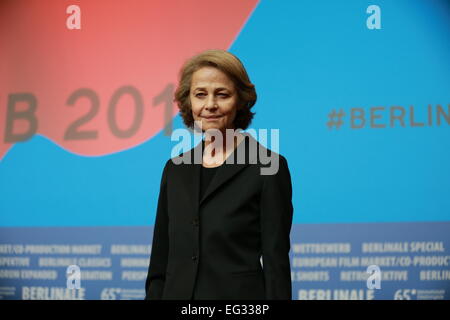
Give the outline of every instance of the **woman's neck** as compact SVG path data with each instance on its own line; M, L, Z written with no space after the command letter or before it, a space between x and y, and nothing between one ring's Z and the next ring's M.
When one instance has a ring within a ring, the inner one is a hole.
M222 139L217 139L215 135L208 135L205 132L205 138L203 156L203 163L209 166L219 165L223 163L228 157L237 147L242 140L242 134L235 135L231 135L227 140L227 135L222 133Z

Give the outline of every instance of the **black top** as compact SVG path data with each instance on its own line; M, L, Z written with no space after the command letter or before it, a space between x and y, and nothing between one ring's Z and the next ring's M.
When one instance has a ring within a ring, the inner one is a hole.
M199 201L201 200L203 196L206 191L209 184L219 168L224 165L225 165L225 161L223 164L217 167L208 168L206 167L201 166L200 190L200 197ZM234 163L237 163L237 157L236 150L234 150L230 156L234 156ZM206 149L205 148L205 142L206 141L202 140L202 150ZM244 141L240 143L246 143L248 142ZM247 139L247 137L244 138Z
M207 168L202 165L201 168L200 190L200 197L199 201L201 200L205 192L213 177L217 171L220 166L217 167Z

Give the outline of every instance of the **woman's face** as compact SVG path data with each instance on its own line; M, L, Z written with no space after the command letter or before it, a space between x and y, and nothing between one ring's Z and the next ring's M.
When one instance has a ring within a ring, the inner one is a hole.
M201 121L203 131L213 128L221 131L225 135L225 129L234 127L233 123L236 115L238 98L233 81L224 73L216 68L207 66L199 69L193 73L192 78L190 92L190 99L194 121Z

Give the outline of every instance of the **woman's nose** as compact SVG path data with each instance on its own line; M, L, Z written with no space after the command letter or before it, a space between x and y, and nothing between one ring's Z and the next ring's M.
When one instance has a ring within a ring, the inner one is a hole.
M215 97L210 96L210 98L209 96L206 102L206 106L205 104L206 109L211 110L209 109L214 109L218 107L214 98Z

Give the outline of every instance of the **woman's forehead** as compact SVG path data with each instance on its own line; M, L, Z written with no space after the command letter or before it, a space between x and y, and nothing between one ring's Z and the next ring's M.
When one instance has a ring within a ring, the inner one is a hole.
M191 84L191 86L201 87L202 86L209 86L213 85L218 86L225 87L233 86L233 82L225 73L220 70L216 68L210 67L203 67L193 73Z

